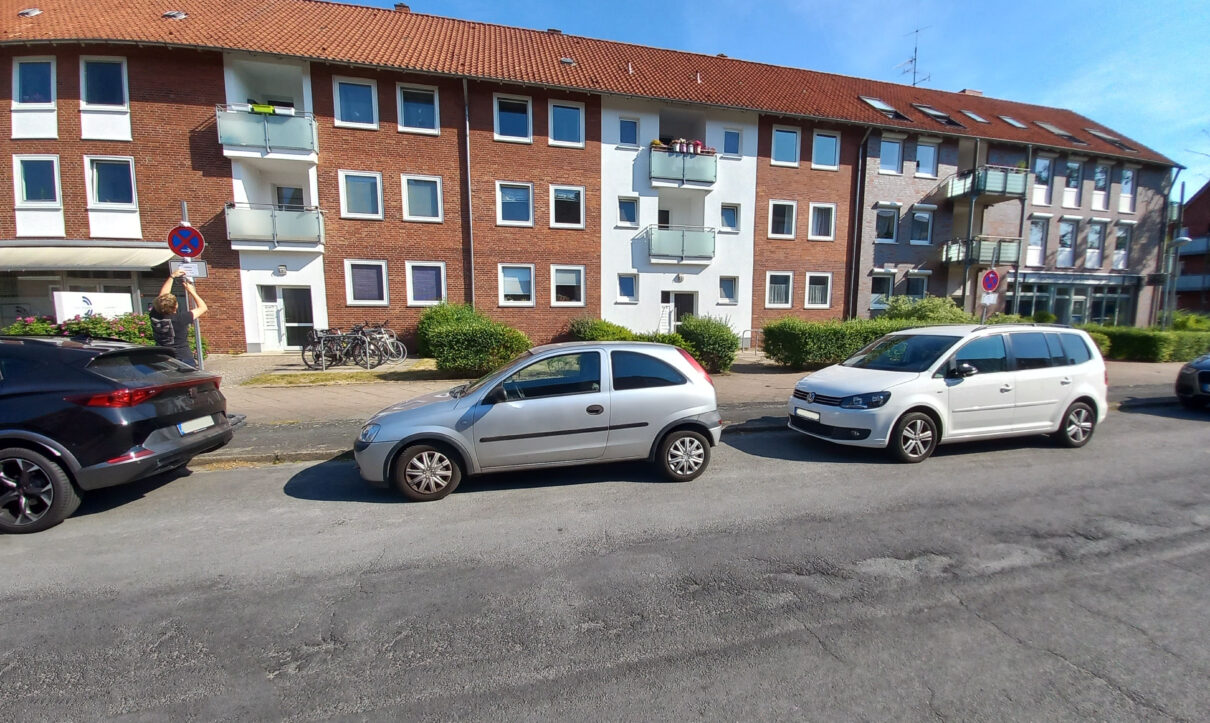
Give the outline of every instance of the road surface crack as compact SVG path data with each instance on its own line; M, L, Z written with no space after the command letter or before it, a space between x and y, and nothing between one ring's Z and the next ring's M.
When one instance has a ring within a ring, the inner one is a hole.
M1151 645L1184 663L1189 663L1186 659L1159 641L1148 631L1124 619L1110 613L1087 606L1074 599L1069 597L1070 602L1094 616L1106 619L1131 629L1143 636Z

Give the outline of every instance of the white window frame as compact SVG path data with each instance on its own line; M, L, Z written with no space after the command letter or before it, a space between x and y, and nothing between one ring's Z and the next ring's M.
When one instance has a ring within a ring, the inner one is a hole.
M614 303L621 304L635 304L639 303L639 275L636 273L621 273L617 275L619 283L622 278L632 278L634 281L634 296L623 296L620 292L620 283L615 288L616 298Z
M84 166L87 206L88 210L106 210L137 211L139 207L138 202L137 180L136 176L134 158L130 156L86 155L84 159ZM128 204L95 201L95 190L93 180L93 165L94 161L123 161L129 163L132 189L132 203Z
M435 306L448 300L447 287L446 263L442 261L405 261L406 277L407 303L408 307L416 307ZM415 266L426 267L439 267L441 272L441 299L433 301L414 299L414 288L412 272Z
M718 299L718 305L734 306L738 305L740 295L739 276L719 276ZM730 298L724 297L721 292L721 284L724 279L729 279L734 282L735 292L735 298Z
M771 129L770 142L770 165L795 168L799 167L801 160L801 151L802 129L794 126L778 125L774 124ZM783 131L794 132L796 141L795 145L794 162L778 161L774 156L775 147L774 142L778 131Z
M440 101L439 88L435 86L407 83L396 83L397 131L401 133L408 133L437 136L441 135ZM402 94L404 90L432 92L434 108L434 129L429 129L404 125L404 111Z
M641 121L638 117L623 116L618 117L618 147L622 148L631 149L639 148L641 143ZM624 142L621 137L621 127L622 123L627 121L635 123L635 143L630 143Z
M345 170L338 170L338 177L340 212L340 217L346 219L375 220L384 220L382 173L371 171ZM347 176L374 176L377 180L377 203L379 210L377 214L367 214L350 212L347 208L346 180Z
M638 228L640 216L640 198L637 196L618 196L618 202L617 215L615 227L620 228ZM635 209L635 220L633 223L625 221L622 217L620 206L622 202L633 202Z
M496 226L523 227L533 228L534 224L534 184L530 182L502 181L495 181L496 211ZM504 220L502 216L502 203L501 190L503 186L528 187L530 199L529 208L529 219L527 222Z
M895 276L895 272L875 272L870 274L871 282L870 291L871 297L870 304L870 308L876 310L888 308L887 300L894 296ZM873 283L873 279L876 278L886 278L889 280L888 291L883 302L880 303L874 300Z
M809 205L809 212L807 236L807 240L820 241L835 241L837 222L837 203L810 202ZM831 222L828 236L814 235L814 216L817 208L831 208Z
M743 153L743 132L742 128L732 127L723 127L723 138L722 149L720 149L720 157L729 158L741 158ZM734 153L725 152L726 142L726 133L733 133L737 134L739 140L738 145L738 151Z
M502 307L535 307L536 303L536 276L534 264L514 263L498 263L498 305ZM529 270L531 282L531 297L529 301L506 301L504 297L503 282L504 277L502 272L507 268L524 268Z
M584 186L580 186L563 184L551 184L549 188L549 200L550 228L563 229L576 229L583 230L586 226L586 190ZM580 204L580 220L578 224L557 223L555 220L555 194L557 190L573 190L579 192Z
M793 308L793 285L794 271L779 270L777 271L767 271L766 274L764 308L769 309L789 309ZM787 303L783 304L773 304L768 300L770 299L771 279L773 275L789 277L788 292L789 290Z
M587 298L587 289L586 266L582 265L552 264L550 267L550 301L551 307L582 307L586 306ZM575 270L579 272L581 301L577 302L565 302L556 301L556 287L555 280L557 270Z
M934 225L936 209L922 208L912 208L910 211L911 217L908 224L909 245L916 245L921 246L932 245L932 233ZM928 214L929 218L927 237L926 239L916 239L913 232L915 217L917 213L922 214Z
M1133 245L1133 241L1135 224L1132 222L1124 222L1119 220L1114 228L1114 246L1111 255L1111 270L1125 270L1129 269L1130 263L1131 249ZM1115 260L1118 249L1118 240L1122 231L1126 233L1126 243L1125 252L1122 264L1119 266Z
M378 103L377 81L373 79L356 78L345 76L333 76L333 118L335 127L371 130L378 130L380 117ZM341 83L367 86L371 87L371 94L373 123L354 122L341 120L340 96L339 87Z
M18 154L13 156L14 204L14 210L59 210L63 209L59 156L51 154ZM39 201L22 201L24 180L22 161L52 161L54 168L56 198L55 202Z
M898 207L891 207L881 206L876 208L874 232L874 243L879 244L896 244L898 241L898 229L901 217L900 211ZM894 222L892 226L892 230L893 234L890 240L878 238L878 216L883 214L889 214L894 216Z
M836 131L827 131L815 130L812 135L811 166L812 170L839 170L839 161L841 146L841 133ZM832 164L817 164L815 161L815 146L817 139L822 136L834 138L836 142L836 149Z
M767 237L771 239L785 239L794 240L797 229L797 201L778 199L770 199L769 203L768 231ZM788 205L792 207L790 218L791 220L791 234L775 234L772 229L773 209L774 205Z
M829 309L832 307L833 275L831 272L808 272L805 274L804 299L804 309ZM809 303L810 295L810 285L812 278L821 278L827 278L827 302L821 305Z
M1119 197L1117 209L1119 213L1128 214L1134 214L1136 206L1135 201L1138 184L1140 168L1132 166L1124 166L1122 172L1131 171L1131 191L1129 194L1122 192L1121 175L1119 175Z
M554 99L549 99L548 104L548 124L547 129L548 145L557 147L578 148L584 148L586 141L586 108L584 103L575 101ZM553 114L555 106L573 107L579 110L579 133L580 141L576 142L557 140L553 138L554 119Z
M903 138L889 136L884 134L880 138L879 167L879 174L886 175L903 175L903 168L904 160L903 156L904 142ZM898 161L895 169L889 169L884 165L882 147L888 143L892 143L898 146Z
M937 178L939 169L940 144L934 141L917 141L916 169L915 176L925 178ZM933 162L934 167L931 173L920 172L919 148L922 146L932 147L934 155Z
M742 223L741 218L742 208L741 204L735 203L721 203L719 214L719 233L738 234L740 231ZM725 226L722 213L724 208L731 208L735 209L735 215L736 225L732 227Z
M401 174L401 182L403 217L404 221L428 223L444 223L444 203L442 177L438 176L411 174ZM408 180L431 181L436 183L437 201L438 216L434 217L415 216L410 213L407 184Z
M529 144L533 144L533 104L531 96L526 96L498 93L493 93L493 140L503 142ZM500 134L499 100L518 102L524 102L527 107L527 137L504 136Z
M389 285L388 264L387 260L367 259L344 259L346 306L389 306L390 302L389 295ZM351 268L353 264L380 266L383 282L383 299L370 301L354 300L353 295L353 286Z
M55 110L57 106L57 60L55 56L22 56L13 58L12 65L11 106L12 110ZM50 88L50 101L43 103L22 103L17 101L19 85L19 66L24 63L44 63L49 62L51 67ZM81 77L83 80L83 65L81 65Z
M130 91L127 58L120 56L108 56L86 55L79 58L80 85L80 110L121 111L130 111ZM86 91L86 67L88 62L120 62L122 75L124 103L120 105L102 104L91 104L85 101Z
M931 272L913 271L908 271L905 277L905 295L911 298L918 299L922 299L928 296L928 280L931 276ZM924 283L923 293L919 296L911 295L911 283L913 279L922 279Z

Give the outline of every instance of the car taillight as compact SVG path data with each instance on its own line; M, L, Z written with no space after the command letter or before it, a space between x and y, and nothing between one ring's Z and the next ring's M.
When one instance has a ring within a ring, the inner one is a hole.
M117 464L137 460L154 454L154 452L141 446L136 446L123 455L107 460L106 464Z
M167 387L148 387L150 388L121 389L106 393L69 397L68 400L84 406L95 407L108 407L112 408L137 406L161 393Z
M713 387L713 381L709 374L694 357L685 350L677 346L677 349L690 365L703 375L703 376Z

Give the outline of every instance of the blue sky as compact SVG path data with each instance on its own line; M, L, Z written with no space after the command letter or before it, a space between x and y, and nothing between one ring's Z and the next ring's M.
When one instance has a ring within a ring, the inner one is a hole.
M605 2L552 2L509 0L408 0L413 11L539 29L557 27L566 33L746 59L895 82L911 82L896 66L911 56L913 28L920 27L919 70L932 77L921 85L943 90L980 89L990 96L1071 109L1088 116L1188 166L1179 179L1187 182L1187 197L1210 179L1210 1L1027 0L957 3L934 0L854 0L844 3L805 0L609 0ZM392 0L363 3L391 7Z

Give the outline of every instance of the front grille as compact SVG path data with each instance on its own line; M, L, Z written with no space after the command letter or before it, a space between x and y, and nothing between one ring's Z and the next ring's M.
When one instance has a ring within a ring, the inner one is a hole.
M814 399L809 402L828 406L839 406L843 397L838 397L814 393ZM808 392L795 388L793 392L794 397L804 401L808 401Z
M838 427L824 424L818 421L809 420L796 416L790 416L790 425L793 427L816 436L839 440L862 440L869 437L871 430L867 429Z

